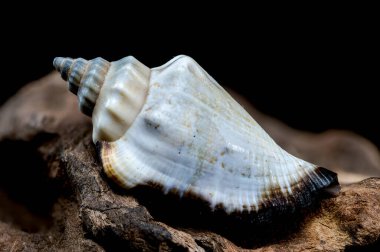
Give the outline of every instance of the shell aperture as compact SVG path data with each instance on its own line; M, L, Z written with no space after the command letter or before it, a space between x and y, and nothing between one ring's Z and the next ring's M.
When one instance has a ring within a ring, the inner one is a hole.
M226 213L239 212L256 212L268 207L281 207L293 204L302 206L307 205L311 197L330 187L338 186L337 174L293 156L278 146L260 126L230 95L190 57L181 55L174 58L162 66L150 69L130 56L114 62L108 62L99 58L91 61L56 58L54 65L69 84L73 93L77 93L81 109L86 114L92 116L93 124L93 141L101 144L100 154L105 173L118 184L126 188L132 188L139 185L158 186L164 193L175 192L181 196L191 194L207 202L211 208L222 208ZM86 75L96 75L91 78Z

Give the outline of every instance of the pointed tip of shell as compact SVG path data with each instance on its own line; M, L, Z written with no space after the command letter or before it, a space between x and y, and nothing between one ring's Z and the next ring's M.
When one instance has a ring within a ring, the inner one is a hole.
M53 64L56 70L60 72L62 79L68 82L68 89L78 97L80 109L85 115L91 116L102 85L105 79L106 74L110 65L109 62L101 58L97 58L88 61L82 58L76 58L76 59L61 57L57 57L53 59Z
M63 57L55 57L53 61L53 65L57 71L61 71L60 70L62 63L63 62L65 58Z
M60 72L62 77L65 81L67 81L70 68L72 65L74 61L73 59L69 58L60 57L56 57L53 61L53 64L56 70Z

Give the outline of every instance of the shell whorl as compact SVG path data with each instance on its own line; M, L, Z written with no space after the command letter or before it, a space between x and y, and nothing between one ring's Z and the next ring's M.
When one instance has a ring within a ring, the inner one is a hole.
M91 117L95 106L96 101L98 98L100 90L104 82L107 73L111 63L99 57L88 61L82 58L74 59L70 58L56 57L53 62L54 67L60 72L63 79L68 82L69 88L70 91L78 96L80 110L85 114Z

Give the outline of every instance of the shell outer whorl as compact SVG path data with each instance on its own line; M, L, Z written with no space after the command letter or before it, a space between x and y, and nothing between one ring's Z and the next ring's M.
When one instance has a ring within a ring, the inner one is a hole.
M68 86L70 91L78 96L80 110L85 114L91 117L97 99L110 65L109 62L99 57L88 61L82 58L74 59L70 58L56 57L53 62L54 67L60 72L63 79L68 82Z
M150 69L133 57L127 56L117 61L113 61L109 68L92 115L93 129L93 141L115 141L123 136L128 129L132 124L144 105L149 88Z
M179 56L163 66L151 69L149 92L143 107L131 125L121 138L111 142L103 141L100 155L105 173L118 184L128 189L143 185L158 188L164 193L173 192L180 196L192 195L208 203L211 209L222 209L227 213L241 212L256 213L264 209L290 209L297 206L306 206L312 202L313 197L338 181L335 174L293 156L281 149L245 110L230 96L191 58L184 56Z

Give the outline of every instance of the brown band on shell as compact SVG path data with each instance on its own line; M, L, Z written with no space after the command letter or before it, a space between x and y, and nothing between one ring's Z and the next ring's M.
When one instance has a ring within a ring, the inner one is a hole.
M271 208L284 209L290 206L303 208L308 206L313 203L313 199L319 196L325 195L326 191L325 189L331 187L338 187L339 185L338 181L337 174L329 170L322 167L316 167L313 173L304 176L301 180L296 182L291 185L291 194L282 192L281 188L279 187L272 188L269 194L262 195L263 200L260 202L259 209Z
M103 170L110 180L117 184L119 186L125 188L125 186L119 178L115 173L111 166L111 163L109 159L109 155L112 151L112 143L110 143L105 141L99 142L100 141L96 142L96 147L101 164L102 164Z

